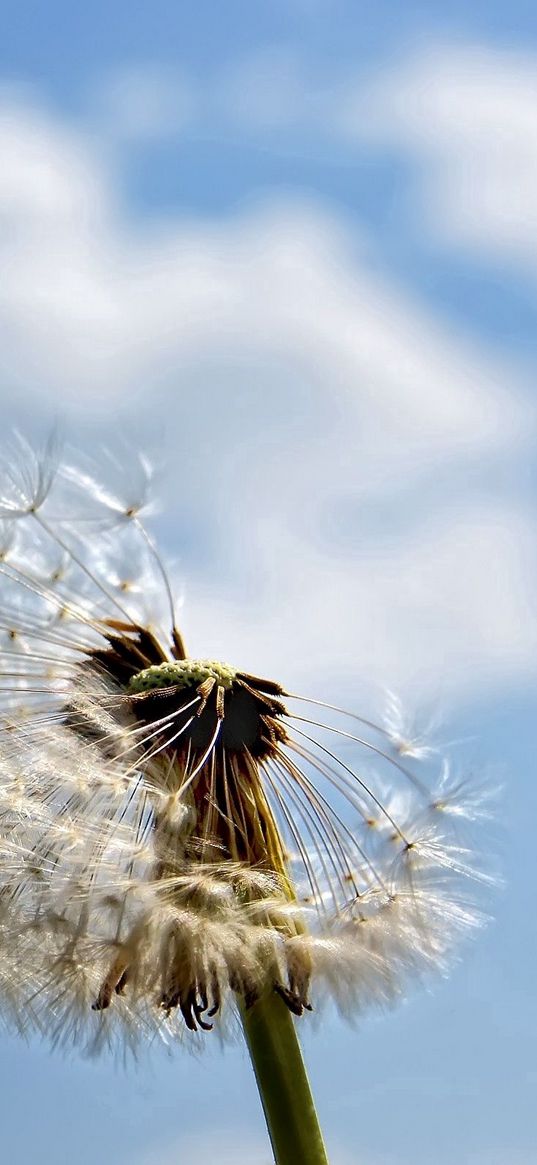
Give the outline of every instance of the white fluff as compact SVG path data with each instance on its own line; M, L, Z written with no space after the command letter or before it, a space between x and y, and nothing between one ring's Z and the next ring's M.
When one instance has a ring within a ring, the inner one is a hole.
M483 922L474 900L476 884L490 877L473 852L467 829L482 815L482 791L452 777L448 766L424 740L404 733L401 706L393 699L385 725L367 727L367 738L355 736L326 705L319 722L300 715L304 702L285 697L288 713L280 718L289 736L258 764L259 783L277 825L292 889L268 866L231 860L214 836L210 851L194 844L199 814L193 783L197 770L173 772L172 713L154 727L137 723L123 688L104 671L82 667L92 649L104 644L109 620L148 628L169 651L173 609L170 585L155 547L140 520L152 474L147 462L130 454L130 482L108 488L93 467L57 466L51 449L42 460L21 441L0 492L0 1008L7 1024L43 1032L52 1042L97 1051L108 1047L133 1048L156 1039L188 1035L177 1008L199 1028L208 1018L222 1027L238 993L249 999L277 984L296 1003L311 974L313 1004L329 996L348 1014L399 998L414 977L448 968L460 938ZM211 765L217 735L202 763ZM250 787L237 783L237 788L247 800ZM168 731L168 761L161 741ZM337 756L338 733L345 759ZM118 460L108 460L118 478Z

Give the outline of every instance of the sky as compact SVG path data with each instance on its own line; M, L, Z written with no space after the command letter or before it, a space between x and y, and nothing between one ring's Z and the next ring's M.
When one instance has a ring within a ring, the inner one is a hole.
M537 647L535 487L537 327L537 16L530 0L429 3L347 0L242 0L74 5L7 0L0 54L0 380L2 431L19 427L38 441L55 427L92 454L107 445L145 449L158 466L160 506L153 525L182 592L184 630L192 652L236 661L319 695L370 711L393 689L425 721L436 709L460 764L504 786L498 820L505 888L497 893L492 926L471 946L449 980L415 992L398 1012L362 1019L354 1029L328 1010L303 1039L333 1165L529 1165L536 1157L533 838L529 823L536 806L533 726ZM103 1061L88 1063L5 1037L0 1052L3 1145L9 1160L147 1165L212 1161L269 1165L270 1156L249 1066L243 1050L209 1047L199 1058L156 1056L127 1072Z

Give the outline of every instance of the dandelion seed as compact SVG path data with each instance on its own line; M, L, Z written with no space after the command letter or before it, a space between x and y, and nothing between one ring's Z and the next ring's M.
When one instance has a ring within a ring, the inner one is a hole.
M0 511L13 519L0 529L0 928L0 1000L7 1021L47 1034L53 1044L75 1043L95 1052L109 1046L134 1047L147 1040L229 1030L232 1014L257 1014L255 1002L275 996L296 1018L331 997L344 1011L388 1003L403 994L411 978L449 965L459 938L483 920L467 887L485 876L450 827L459 817L475 818L477 803L421 739L402 747L400 706L393 703L384 725L287 691L282 684L213 658L189 658L174 615L172 587L152 538L140 521L152 470L143 460L138 495L107 488L92 468L53 467L49 453L42 461L20 444L20 462L10 469ZM410 764L423 763L419 777Z
M406 712L400 697L392 691L388 691L386 695L386 705L383 721L387 735L394 749L400 756L418 760L423 760L429 758L437 751L432 742L433 735L438 726L438 721L436 717L432 718L427 725L418 727Z
M4 490L0 495L0 518L18 518L39 511L49 495L56 473L59 451L57 439L53 437L48 441L43 455L39 456L19 433L10 454L4 458L1 464L2 483Z

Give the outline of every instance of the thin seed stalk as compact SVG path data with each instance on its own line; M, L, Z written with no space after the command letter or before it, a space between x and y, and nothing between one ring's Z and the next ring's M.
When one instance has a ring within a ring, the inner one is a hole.
M252 1007L241 1006L241 1019L263 1107L276 1165L328 1165L328 1160L305 1066L292 1015L280 998L274 993L260 999Z

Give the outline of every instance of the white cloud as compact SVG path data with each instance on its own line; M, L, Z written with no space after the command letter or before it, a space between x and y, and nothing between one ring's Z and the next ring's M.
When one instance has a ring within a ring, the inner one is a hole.
M495 472L509 482L511 467L525 456L535 419L510 370L460 338L372 268L365 244L345 234L333 219L306 205L282 204L216 223L177 219L126 228L111 171L81 134L8 93L0 110L0 153L9 163L0 184L0 329L7 418L25 408L46 420L57 410L84 427L101 422L106 436L129 425L154 444L164 435L169 461L171 507L178 519L195 522L198 542L210 531L213 541L210 578L187 568L187 626L205 654L219 650L247 665L249 656L280 672L283 658L289 662L288 679L304 683L327 672L404 686L417 672L458 692L527 675L535 666L537 622L532 600L535 542L523 505L490 483Z
M415 157L420 167L419 221L461 243L535 267L537 260L537 133L534 111L537 100L537 57L535 53L494 48L478 44L444 44L439 42L381 68L380 72L335 78L312 69L304 55L290 44L271 46L237 60L202 84L159 65L143 62L118 68L100 81L94 102L97 120L92 129L108 142L134 144L161 137L178 136L191 125L264 143L268 148L321 154L328 146L349 156L349 144L386 147Z
M41 238L48 232L60 232L63 239L68 239L73 231L82 235L90 224L94 229L101 220L106 195L97 158L93 155L89 144L81 135L30 100L30 95L9 86L0 86L0 137L2 160L0 175L0 210L2 225L0 241L4 254L9 245L30 245L34 230Z
M438 45L392 66L366 86L359 86L340 96L340 128L357 142L375 142L414 154L421 161L424 187L421 211L436 229L441 228L453 238L535 267L537 260L537 55L479 46Z
M490 505L447 514L437 528L412 534L400 528L398 537L361 548L355 534L342 553L333 553L330 546L312 544L273 519L261 521L256 533L264 551L255 598L240 602L240 607L227 595L222 602L213 586L187 587L185 617L187 637L203 653L210 644L218 656L234 659L244 667L255 650L255 670L278 675L285 682L299 682L305 693L318 695L340 683L354 694L358 682L377 692L387 683L422 696L427 692L450 698L480 683L501 684L533 671L537 642L536 610L528 583L537 567L535 548L522 549L531 540L530 523L513 511ZM291 670L282 676L282 665Z
M348 154L349 142L358 148L377 146L415 157L420 167L420 223L428 223L431 233L443 232L451 240L534 267L537 262L537 130L534 111L537 103L537 54L473 44L438 44L394 61L377 72L339 79L314 76L300 53L290 47L268 50L237 63L221 80L214 114L264 136L275 149L274 132L279 135L284 147L290 136L297 150L325 149L327 144Z

